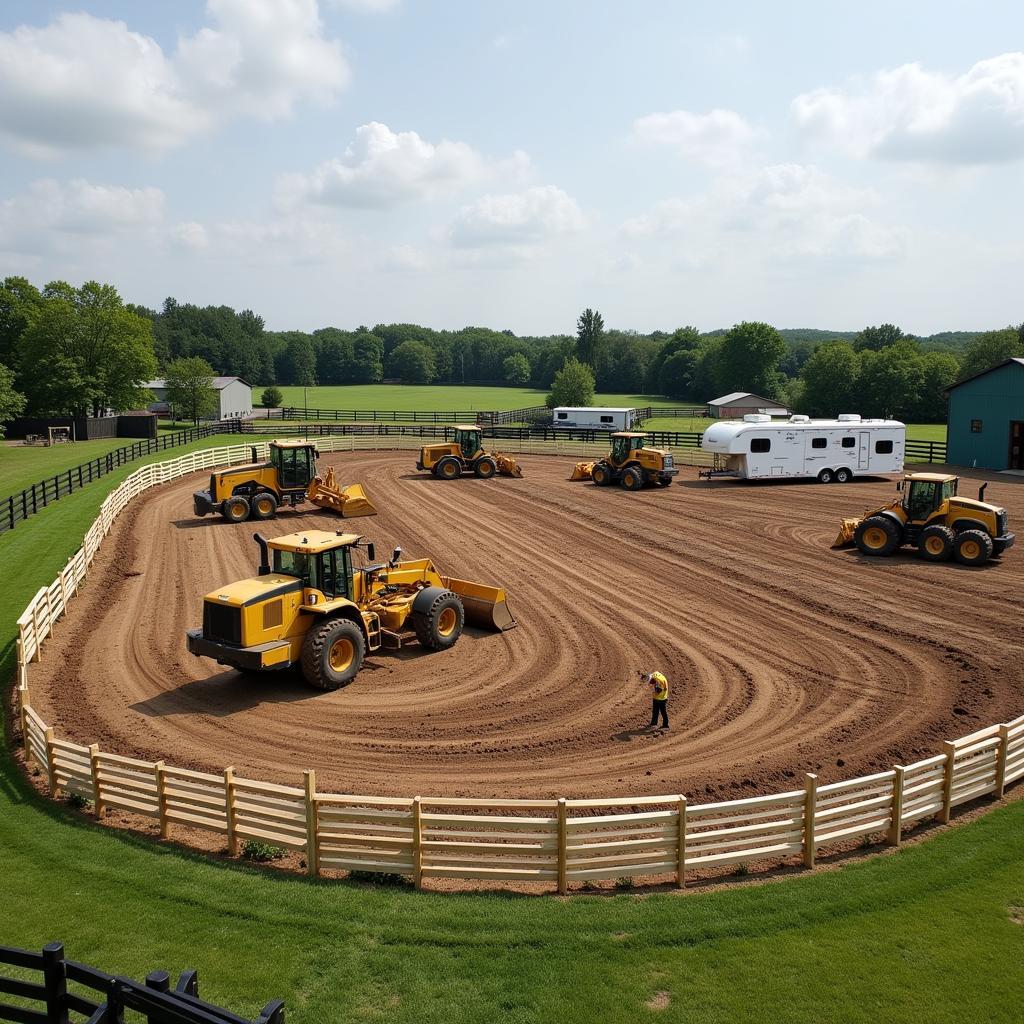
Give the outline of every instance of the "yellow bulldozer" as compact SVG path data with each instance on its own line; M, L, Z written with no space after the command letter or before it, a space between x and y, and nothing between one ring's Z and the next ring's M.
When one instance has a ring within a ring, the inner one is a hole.
M674 466L673 455L667 450L646 446L646 433L641 432L623 431L611 434L611 451L606 458L592 462L581 462L576 464L570 477L570 481L591 480L598 486L606 486L618 482L626 490L635 491L647 486L655 485L665 487L670 485L678 471Z
M282 504L287 503L294 507L304 501L336 512L346 518L376 515L377 511L360 484L338 486L332 467L323 475L317 475L316 460L319 454L311 442L303 440L274 440L269 443L269 462L258 462L255 446L252 450L252 463L215 471L211 475L208 490L194 492L193 497L196 516L219 513L230 522L239 523L251 518L260 520L273 519Z
M396 649L415 637L423 648L439 652L455 645L466 623L505 632L517 625L507 607L504 589L441 575L430 559L403 560L398 547L389 562L376 564L374 546L355 534L309 531L267 539L255 533L261 556L258 576L227 585L204 596L202 627L187 631L187 650L245 671L260 673L297 666L311 686L330 691L351 683L368 653L387 647ZM369 565L353 566L353 552L364 547Z
M470 472L481 479L489 479L497 475L520 478L524 475L517 461L511 456L485 450L482 446L482 429L475 425L456 425L445 429L453 430L453 441L440 444L422 446L416 466L417 470L429 470L433 475L443 479L451 480Z
M953 475L922 472L907 475L896 485L901 497L888 504L865 512L863 517L843 520L833 548L857 547L864 555L887 556L906 545L914 546L922 558L935 562L953 559L962 564L976 566L1000 555L1015 542L1014 534L1008 531L1008 517L1005 508L986 502L983 497L988 484L981 485L977 500L958 495L959 478Z

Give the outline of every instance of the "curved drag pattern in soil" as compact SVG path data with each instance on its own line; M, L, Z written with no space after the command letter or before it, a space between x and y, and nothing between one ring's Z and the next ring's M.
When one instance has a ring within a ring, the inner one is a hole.
M154 490L137 500L114 527L78 600L32 673L33 703L60 734L110 750L212 771L231 764L248 776L295 784L303 767L316 768L321 788L360 793L493 796L584 796L680 792L696 798L789 788L800 771L817 770L825 783L935 753L941 742L1024 711L1023 551L978 571L922 562L909 555L882 561L828 549L840 519L892 496L892 482L878 479L846 485L705 483L685 469L673 488L632 494L568 481L569 460L528 456L523 480L442 482L414 473L409 452L331 455L341 480L363 482L382 514L349 523L386 553L398 542L408 557L431 556L452 575L505 585L520 628L501 634L468 631L452 651L428 655L417 648L373 655L352 686L325 695L288 674L251 679L185 653L184 631L201 620L201 596L223 582L254 574L253 526L192 517L191 494L206 478L196 476ZM644 735L650 695L635 673L650 666L666 670L672 685L670 733ZM338 518L308 511L286 513L263 527L271 535L307 528L338 529ZM997 475L989 496L1010 508L1011 524L1024 522L1024 486Z

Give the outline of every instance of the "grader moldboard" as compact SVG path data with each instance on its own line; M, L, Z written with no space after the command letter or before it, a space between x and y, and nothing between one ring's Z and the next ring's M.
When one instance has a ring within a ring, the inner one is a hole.
M893 554L903 545L915 545L921 557L929 561L946 561L952 558L963 565L978 566L1000 555L1015 542L1014 534L1008 531L1008 519L1006 509L984 501L985 483L981 486L977 500L957 495L959 478L952 475L922 472L908 475L896 486L902 496L888 504L866 512L863 518L844 519L832 548L857 547L864 555L885 556Z
M208 490L195 492L193 496L195 513L200 516L217 511L230 522L239 523L251 518L261 520L274 518L281 504L288 502L293 507L304 501L333 511L346 518L376 515L377 510L359 483L340 487L331 466L323 476L317 475L316 462L319 453L311 442L303 440L274 440L269 443L269 462L257 462L255 446L252 450L252 463L214 472L211 476Z
M454 432L453 441L440 444L422 446L416 466L418 470L429 470L434 476L447 480L456 479L464 473L472 472L478 478L489 479L497 475L519 478L523 477L522 469L512 456L484 450L481 443L482 431L478 425L457 425L447 428Z
M414 636L425 649L442 651L455 645L465 623L504 632L516 626L501 588L441 575L430 559L402 560L399 547L388 563L375 563L374 546L355 534L308 531L268 539L255 533L262 555L258 576L229 584L204 596L202 627L187 631L187 650L244 671L263 672L299 666L307 682L320 689L333 690L348 684L359 672L366 654L386 647L397 649ZM365 547L369 564L353 567L353 551Z

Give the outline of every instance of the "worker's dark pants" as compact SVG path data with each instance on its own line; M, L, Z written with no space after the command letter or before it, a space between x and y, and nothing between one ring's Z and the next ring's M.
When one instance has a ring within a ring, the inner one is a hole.
M660 700L655 698L652 702L652 715L650 727L655 727L660 716L663 727L668 728L669 724L667 709L667 699Z

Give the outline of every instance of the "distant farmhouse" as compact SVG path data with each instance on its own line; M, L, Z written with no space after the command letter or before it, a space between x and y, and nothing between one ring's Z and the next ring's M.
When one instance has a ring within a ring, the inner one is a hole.
M721 397L708 402L707 417L722 419L742 418L745 414L756 413L766 414L774 416L786 416L790 415L790 410L780 405L775 401L751 393L735 392Z
M213 387L217 395L218 405L211 418L222 419L248 418L252 416L252 386L242 378L235 376L218 376L213 378ZM166 399L167 388L165 379L157 379L142 385L154 393L155 401L148 406L149 411L164 414L171 412Z

